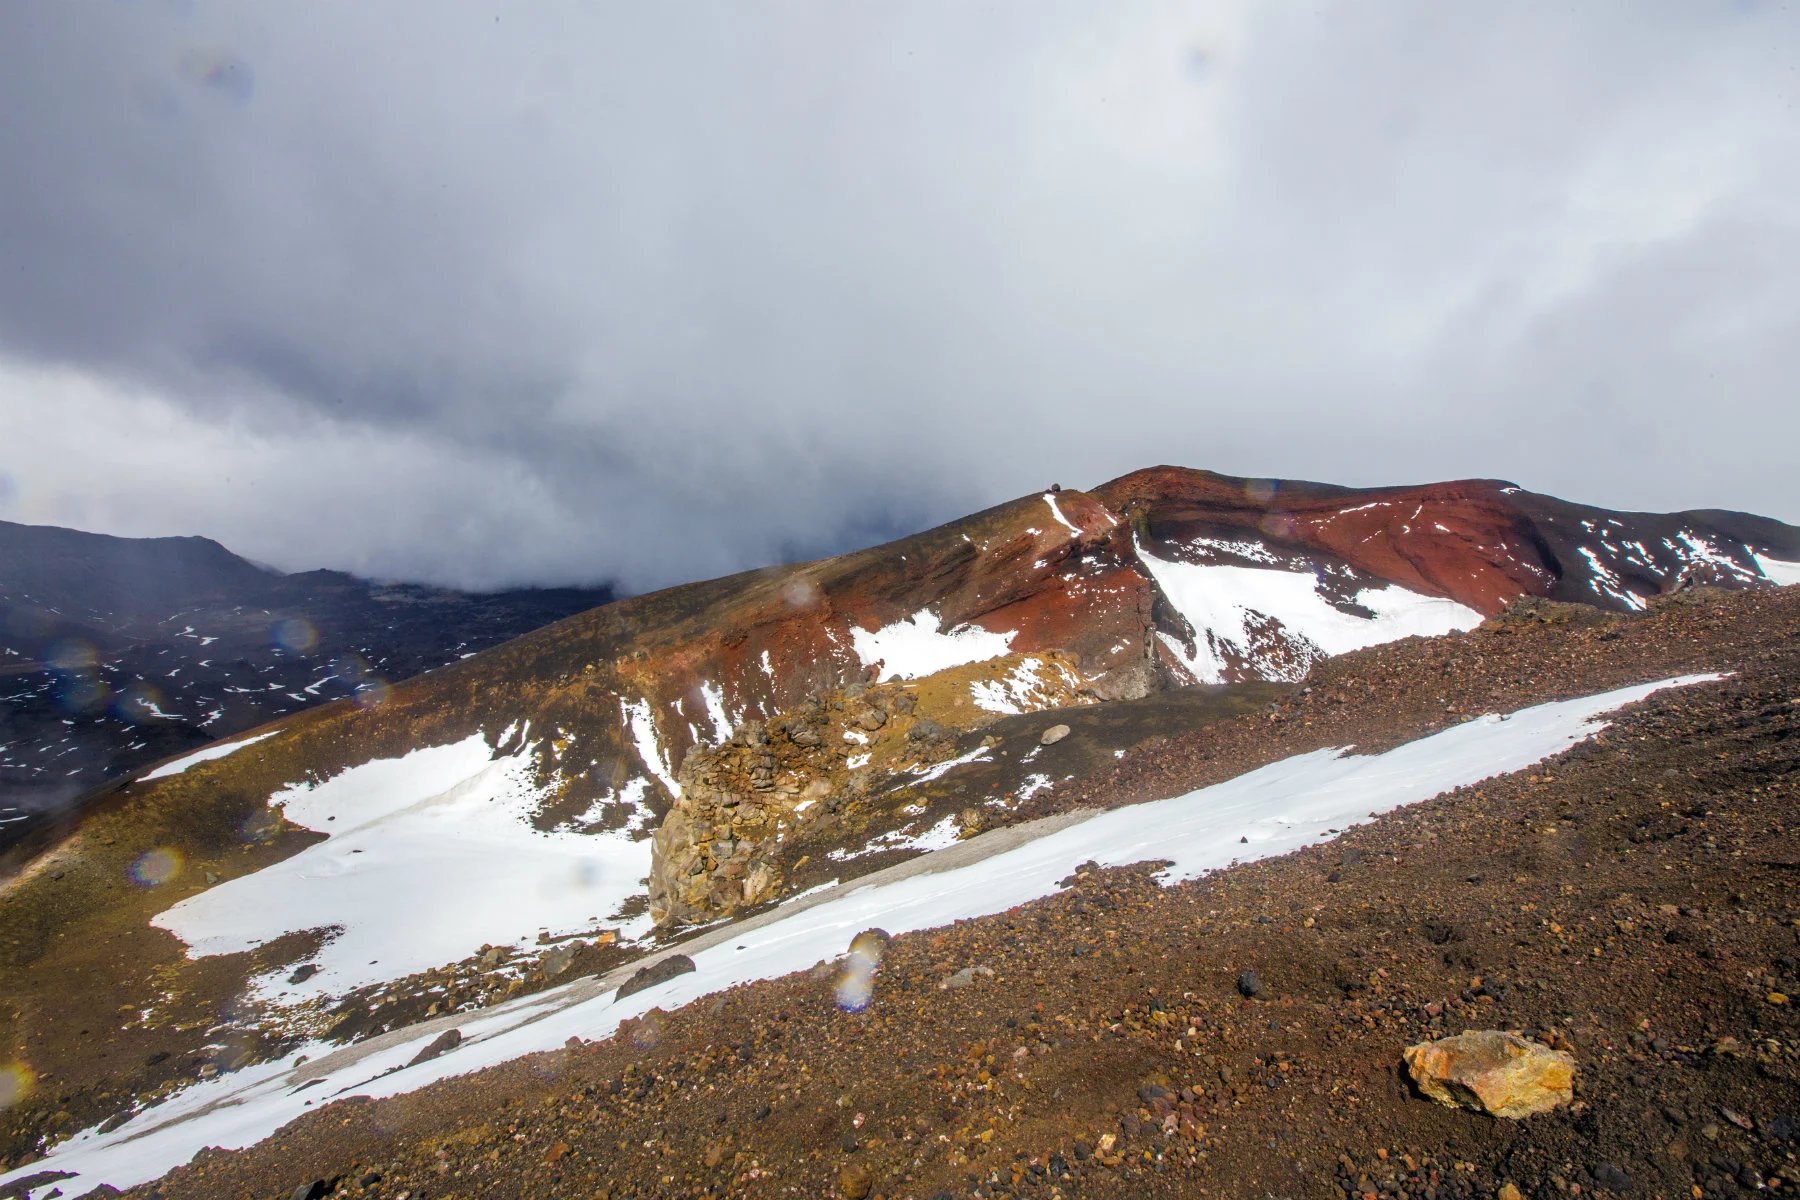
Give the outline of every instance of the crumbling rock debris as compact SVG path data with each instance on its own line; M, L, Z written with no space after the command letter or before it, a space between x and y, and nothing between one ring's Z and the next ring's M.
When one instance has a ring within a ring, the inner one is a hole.
M563 974L570 968L577 953L584 948L584 943L578 940L559 944L545 954L541 962L541 968L546 978L555 978Z

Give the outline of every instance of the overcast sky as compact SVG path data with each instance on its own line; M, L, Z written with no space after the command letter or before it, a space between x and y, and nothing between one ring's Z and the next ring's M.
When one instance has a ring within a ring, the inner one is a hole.
M1613 508L1736 507L1800 522L1800 5L1785 3L1396 4L1009 2L239 4L188 0L20 1L0 10L0 517L127 534L204 533L259 561L475 585L617 580L634 590L885 540L1058 481L1082 487L1158 461L1360 485L1486 475Z

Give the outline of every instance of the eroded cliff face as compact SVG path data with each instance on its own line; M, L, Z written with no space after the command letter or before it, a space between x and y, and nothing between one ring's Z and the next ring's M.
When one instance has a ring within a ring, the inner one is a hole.
M744 725L718 746L698 746L688 753L678 774L680 793L654 835L649 891L650 914L660 925L708 921L778 897L784 889L779 852L789 840L865 823L875 810L893 806L895 790L954 757L957 734L988 724L1005 714L1095 703L1067 655L1052 652L1042 655L1010 655L950 669L909 683L857 684L809 696L794 711Z

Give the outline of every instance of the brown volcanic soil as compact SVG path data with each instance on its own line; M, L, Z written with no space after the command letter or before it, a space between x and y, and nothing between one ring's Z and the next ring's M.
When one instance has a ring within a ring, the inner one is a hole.
M1087 798L1102 803L1166 794L1316 744L1393 742L1474 713L1701 668L1736 672L1727 682L1658 694L1558 760L1374 820L1331 843L1164 890L1142 869L1090 873L1064 893L1005 914L896 939L867 1012L838 1011L828 971L789 976L638 1021L604 1044L579 1045L388 1101L335 1104L247 1152L209 1155L134 1196L282 1196L318 1177L346 1196L911 1196L1494 1196L1508 1183L1525 1195L1719 1196L1799 1189L1800 1031L1796 1010L1800 863L1800 588L1732 595L1691 592L1636 620L1514 610L1472 635L1386 647L1333 662L1285 706L1128 755ZM1578 1104L1553 1114L1507 1123L1418 1099L1401 1077L1400 1048L1423 1038L1493 1026L1527 1030L1577 1054ZM971 965L993 970L954 991L939 982ZM1246 1000L1234 984L1245 969L1261 975L1263 994Z

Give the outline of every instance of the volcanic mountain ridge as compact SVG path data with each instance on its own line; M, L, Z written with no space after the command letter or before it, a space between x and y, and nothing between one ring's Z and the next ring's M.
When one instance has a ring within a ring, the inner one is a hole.
M1053 812L1119 758L1280 701L1331 656L1417 634L1445 634L1541 604L1544 621L1643 611L1664 595L1699 585L1746 587L1800 580L1800 530L1734 513L1628 514L1575 506L1492 481L1356 490L1156 468L1083 492L1053 489L874 550L667 590L597 608L387 690L378 705L326 704L93 797L72 836L15 856L22 870L0 895L0 1002L15 1013L16 1057L54 1065L67 1121L101 1118L190 1082L194 1062L229 1071L316 1036L342 1042L623 964L684 937L683 924L712 922L953 844L979 831ZM82 1028L125 1006L142 1014L142 1031L97 1046ZM31 1105L8 1132L13 1146L38 1143L65 1118ZM115 1048L140 1066L104 1062Z

